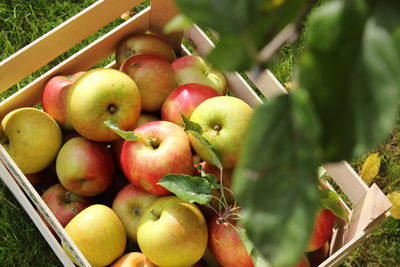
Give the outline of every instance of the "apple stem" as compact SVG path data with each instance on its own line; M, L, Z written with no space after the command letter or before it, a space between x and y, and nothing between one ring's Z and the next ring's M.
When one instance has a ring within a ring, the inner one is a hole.
M158 139L154 137L152 137L147 139L146 138L147 143L154 149L157 149L158 148L160 144Z
M71 192L67 191L65 194L65 200L66 204L69 204L70 202L70 198Z
M110 113L113 114L117 111L117 106L114 104L109 104L107 108Z
M159 214L158 216L152 208L150 211L150 213L154 216L152 217L156 218L157 221L160 217Z
M216 131L220 131L221 130L221 126L217 124L213 126L213 129Z

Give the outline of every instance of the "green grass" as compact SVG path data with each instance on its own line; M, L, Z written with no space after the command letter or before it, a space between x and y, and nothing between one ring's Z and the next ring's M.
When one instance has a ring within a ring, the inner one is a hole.
M14 0L0 0L0 43L2 47L0 54L0 60L4 59L20 49L95 1L96 0L69 0L65 1L59 0L36 0L32 1ZM61 266L51 249L15 199L2 182L0 182L0 266ZM381 225L368 239L365 243L354 251L342 266L400 266L400 222L390 218ZM395 125L391 136L386 143L370 153L378 152L382 162L381 170L375 181L385 193L400 190L400 119ZM297 45L286 45L280 52L280 57L276 58L269 66L278 79L283 83L291 81L291 73L293 66L296 62L301 49ZM64 59L71 55L121 22L121 19L117 19L100 32L92 36L30 76L0 95L1 100L24 86ZM359 172L368 153L352 162L352 166Z

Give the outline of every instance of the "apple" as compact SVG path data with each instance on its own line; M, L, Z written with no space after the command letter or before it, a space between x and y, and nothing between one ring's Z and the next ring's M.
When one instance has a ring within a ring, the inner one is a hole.
M56 121L46 113L36 108L19 108L8 113L3 119L1 123L1 133L2 137L1 144L17 165L24 174L31 174L39 172L45 169L54 161L61 146L62 138L61 131Z
M313 251L307 254L307 257L310 264L310 266L318 266L323 262L329 257L329 242L326 242L322 247L315 251Z
M292 267L309 267L311 266L309 261L307 257L305 256L303 256L301 260L295 265Z
M167 267L172 267L191 266L201 259L207 246L207 226L203 216L197 207L182 200L175 196L166 196L158 199L145 211L139 222L137 237L139 246L141 250L147 257L152 262L157 265Z
M165 59L171 63L177 58L172 48L169 44L159 37L155 35L151 34L138 34L136 35L130 36L121 41L117 45L116 52L115 56L117 69L121 66L125 60L132 56L146 54L156 55Z
M221 95L225 95L227 90L227 82L224 75L221 71L215 69L201 57L192 55L187 55L177 59L171 64L175 72L175 76L176 80L178 86L190 83L196 83L203 84L209 86L213 88Z
M151 194L160 195L166 195L171 193L163 187L157 184L165 175L172 174L184 174L193 175L192 155L188 137L182 128L170 122L162 121L154 121L144 124L133 131L140 136L142 140L136 141L125 141L121 153L121 166L125 175L128 179L132 183L141 189Z
M135 82L139 88L142 99L142 111L156 111L160 109L165 99L168 95L175 87L175 82L174 71L167 60L154 55L138 55L131 57L124 62L120 68L121 71L129 75Z
M323 246L330 238L332 236L334 223L336 218L334 214L330 210L326 209L321 209L317 214L315 220L314 226L311 237L308 243L307 247L305 251L309 252L317 250Z
M145 255L139 252L132 252L125 254L114 262L110 267L158 267L155 265L147 259Z
M206 85L198 84L194 83L190 83L179 86L172 91L165 100L161 108L161 114L162 120L169 121L182 126L184 125L181 116L182 113L186 118L190 118L193 111L199 104L203 102L207 99L214 97L219 96L218 92L213 88Z
M82 137L77 137L71 139L62 146L56 160L56 172L62 185L68 190L79 195L86 196L95 196L105 191L109 186L111 184L114 173L114 165L111 153L104 144L88 140Z
M88 139L95 141L111 141L121 139L117 134L104 124L104 121L110 120L123 130L132 130L136 122L140 115L141 105L141 98L139 90L133 80L127 75L117 70L99 68L87 72L78 79L71 88L67 100L67 113L69 114L71 122L74 128L79 134Z
M69 222L65 228L66 232L88 261L93 266L100 267L109 265L123 254L126 246L126 233L123 225L118 216L114 213L112 209L104 205L96 204L90 206L79 213ZM73 258L70 251L63 242L63 248L75 263L77 263Z
M111 147L112 152L115 160L117 161L117 165L120 165L120 155L122 148L123 144L125 140L122 138L112 142ZM151 114L145 113L141 113L135 125L134 125L133 129L135 129L148 122L155 121L159 120L159 118Z
M241 228L235 224L235 221L230 220L228 216L220 216L216 215L209 221L208 226L209 238L208 243L208 247L210 251L215 258L222 266L227 267L234 267L238 266L245 267L252 267L254 266L253 262L240 238L238 231L234 228Z
M219 152L222 164L224 168L231 168L235 166L240 156L240 152L245 135L247 130L247 126L253 114L251 107L242 100L231 96L218 96L206 100L199 105L192 113L190 120L197 123L202 127L203 133L203 137ZM212 159L205 146L190 134L189 135L190 143L197 154L204 160L210 163Z
M66 190L62 185L58 183L52 186L45 191L41 196L43 200L60 223L64 228L68 223L73 217L74 217L81 211L91 205L91 200L85 197L77 195Z
M128 184L118 192L113 201L112 208L119 217L123 223L125 227L128 237L133 240L137 242L137 231L139 220L144 212L152 203L158 199L158 196L152 195L148 193L143 191L131 184Z
M63 129L68 130L72 130L73 128L68 115L67 114L67 99L68 93L71 87L78 78L86 72L79 72L71 75L64 75L56 76L50 79L46 84L43 93L42 98L42 102L43 110L51 116Z

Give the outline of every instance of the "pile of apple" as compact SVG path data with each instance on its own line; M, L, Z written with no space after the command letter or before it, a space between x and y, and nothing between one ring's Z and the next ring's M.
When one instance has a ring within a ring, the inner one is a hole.
M158 183L165 176L171 174L182 174L193 177L202 173L210 173L220 178L221 173L212 163L213 157L203 143L193 135L184 130L183 117L201 126L203 138L218 152L224 170L221 179L224 186L229 187L231 173L238 160L247 125L253 113L251 108L243 101L232 96L227 96L227 83L222 73L214 69L199 56L184 56L177 59L172 48L159 37L151 34L137 34L119 42L116 51L116 69L101 68L64 76L56 76L49 80L44 88L42 101L43 111L35 108L21 108L8 113L1 122L3 136L2 145L36 189L44 191L41 197L92 266L200 266L218 264L225 266L254 266L252 261L233 226L239 209L233 205L233 196L227 191L213 193L218 197L225 192L225 209L214 199L209 207L189 203L179 198ZM332 232L334 216L320 216L333 219L323 223L323 230L317 230L310 244L310 250L317 250L327 242Z

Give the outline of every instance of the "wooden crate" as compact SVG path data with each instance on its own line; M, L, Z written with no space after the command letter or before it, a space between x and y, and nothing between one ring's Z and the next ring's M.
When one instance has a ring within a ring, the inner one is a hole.
M4 91L89 36L103 27L126 11L141 3L141 0L103 0L97 2L0 63L0 91ZM130 35L150 30L160 34L166 22L177 14L177 10L172 0L152 0L150 6L44 74L12 96L0 103L0 120L11 110L22 107L32 106L40 102L43 89L48 79L57 74L72 73L88 69L110 56L113 52L118 41ZM322 173L327 172L346 195L352 203L354 208L350 212L350 220L348 224L338 221L338 227L334 232L331 242L330 257L319 266L338 266L344 259L353 250L389 215L388 210L391 205L387 198L374 183L370 188L365 184L347 162L325 164L321 169ZM57 235L71 250L73 255L81 266L90 266L24 175L0 145L0 172L1 178L17 199L56 254L64 266L74 266L62 248L58 240L53 236L40 215L41 214L55 231ZM242 99L253 107L263 102L239 73L225 73L231 90L234 95ZM270 71L264 71L253 82L267 99L287 92ZM195 26L182 33L202 56L214 45L199 27ZM190 53L181 43L182 34L174 34L165 37L179 54Z

